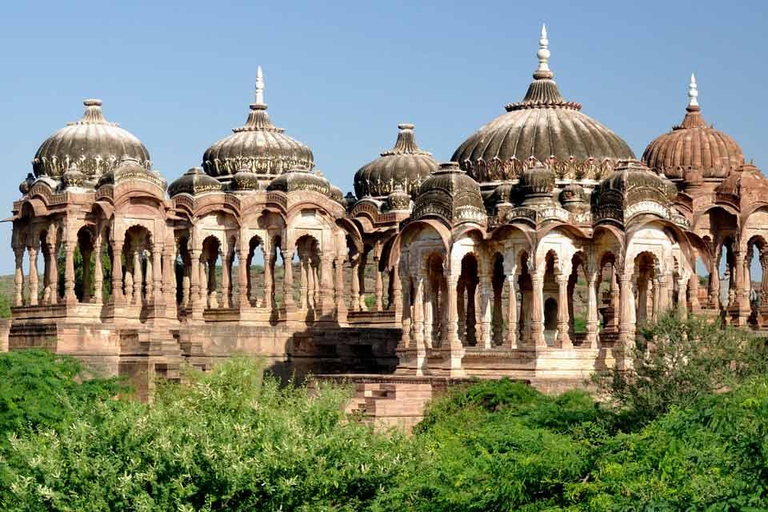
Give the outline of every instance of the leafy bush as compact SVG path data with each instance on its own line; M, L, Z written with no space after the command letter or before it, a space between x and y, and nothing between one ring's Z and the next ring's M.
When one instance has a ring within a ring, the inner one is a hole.
M673 406L684 408L690 405L701 396L731 388L751 376L763 374L768 370L765 341L742 329L729 328L723 329L696 316L683 320L671 313L664 316L654 325L642 331L644 342L638 343L634 351L634 368L630 371L612 370L595 376L595 380L602 390L608 392L618 405L624 408L628 416L628 422L641 425L667 412Z

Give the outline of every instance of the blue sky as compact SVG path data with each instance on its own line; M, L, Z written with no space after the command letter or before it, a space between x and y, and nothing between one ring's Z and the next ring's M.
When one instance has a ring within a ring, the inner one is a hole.
M448 160L456 147L481 125L503 112L503 104L521 99L534 72L540 23L547 22L551 54L550 64L566 99L581 102L585 113L601 121L625 139L639 156L647 143L683 118L689 74L697 73L703 117L735 138L755 164L768 166L768 147L764 143L765 99L768 2L617 2L442 2L260 2L4 2L0 8L0 58L2 62L0 126L5 184L0 190L0 201L8 212L39 144L54 131L81 116L83 98L103 98L105 116L138 136L148 147L156 168L170 181L200 162L204 149L244 122L252 97L257 64L265 69L266 97L274 123L312 148L319 168L344 191L351 190L354 171L394 143L397 122L415 122L417 140L440 160ZM11 273L14 260L10 248L0 253L0 273ZM10 241L10 224L0 224L0 236Z

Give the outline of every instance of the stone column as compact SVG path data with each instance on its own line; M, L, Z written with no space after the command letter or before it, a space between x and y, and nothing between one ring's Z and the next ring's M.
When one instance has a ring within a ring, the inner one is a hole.
M77 303L77 298L75 292L75 280L74 257L74 253L77 243L76 241L68 240L64 242L65 258L64 294L65 303L71 305Z
M515 272L510 272L506 277L508 284L509 293L507 321L508 325L508 329L506 343L507 348L514 349L518 348L518 331L519 327L518 322L518 305L517 298L518 288L517 284L518 276Z
M91 286L91 278L90 259L92 255L91 248L83 247L81 252L83 269L82 267L82 283L83 287L82 298L82 303L89 303L91 300L91 294L90 290Z
M23 305L23 291L24 283L23 262L23 258L25 249L23 246L19 247L13 247L15 259L15 270L14 281L15 287L14 306L18 307Z
M761 293L762 291L761 303L764 305L768 305L768 252L761 254L760 258L760 262L762 267L762 278Z
M492 288L491 275L488 273L483 273L479 275L480 287L480 304L481 308L480 335L479 345L486 349L492 348L492 333L491 329L492 311Z
M201 281L202 265L201 261L202 255L200 250L189 249L190 261L189 279L190 285L190 298L192 314L192 319L202 319L203 311L205 307L205 303L201 299Z
M631 357L631 350L633 349L635 340L635 315L634 307L635 303L632 288L632 272L623 272L620 277L620 301L619 338L621 345L623 351L627 357Z
M399 321L403 313L403 308L402 285L399 273L399 264L395 264L392 269L390 276L392 295L390 302L390 307L395 311L395 322Z
M50 304L56 304L58 301L58 276L57 247L55 243L46 243L46 249L49 255L48 262L48 285L50 288Z
M466 287L463 279L457 279L457 285L455 288L457 296L457 331L459 339L465 344L468 344L466 322L466 309L465 305ZM452 290L449 283L449 290Z
M398 350L406 350L411 348L411 311L410 282L411 280L409 276L403 276L401 285L403 290L403 308L401 324L402 326L402 332Z
M359 293L359 310L367 309L367 305L365 302L365 295L366 291L365 282L365 275L367 264L368 253L360 253L360 259L358 269Z
M738 310L737 325L742 326L746 325L751 309L749 299L749 291L752 283L746 283L747 279L745 270L746 264L745 251L741 250L737 250L734 255L735 257L735 270L736 298Z
M37 262L38 248L34 246L28 247L29 259L29 303L32 307L38 305L39 289Z
M140 294L140 299L142 299L144 304L148 304L153 303L154 291L153 278L154 272L153 267L154 267L153 263L152 248L151 247L143 254L146 259L145 271L142 275L142 281L144 285L144 293L143 298Z
M424 340L424 325L423 316L424 312L423 295L425 277L421 273L417 276L414 288L413 307L413 340L419 352L424 353L425 349Z
M688 278L680 277L678 284L678 307L680 314L682 318L687 318L688 310L688 305L687 300L686 293L688 286ZM695 275L690 278L695 280L696 276Z
M383 310L383 289L382 272L379 271L379 258L375 256L374 261L375 290L375 310L379 312Z
M351 273L352 277L351 282L351 301L350 310L354 312L360 310L359 264L359 256L352 260L351 267Z
M695 263L694 266L694 272L690 278L689 284L690 298L690 309L693 314L698 314L701 309L699 298L699 275L695 271Z
M230 281L231 265L231 257L228 251L222 251L221 255L222 261L222 281L221 285L222 291L221 307L226 309L231 307L230 292L230 287L231 279Z
M720 278L718 266L718 259L714 256L710 265L709 288L709 299L711 307L718 310L721 308L720 295Z
M561 348L566 349L574 348L569 335L570 320L568 302L568 283L569 277L566 275L557 275L558 293L558 310L557 314L558 332L558 339Z
M456 293L459 277L456 271L452 266L444 265L444 271L446 277L448 292L445 297L447 302L446 323L446 339L450 356L450 375L453 377L465 375L462 365L462 361L464 354L464 349L458 334L458 312L457 293ZM447 258L446 263L451 263Z
M274 273L275 263L275 256L265 251L264 254L264 295L261 304L262 306L270 311L274 310L275 304Z
M335 261L335 300L336 316L339 323L347 321L347 308L344 299L344 257L338 256Z
M238 297L239 307L242 309L251 307L250 300L250 292L249 273L250 261L248 251L249 248L241 242L239 249L238 284Z
M546 341L543 334L543 273L537 270L531 274L532 286L532 304L530 317L531 323L531 338L532 342L535 347L543 348L547 347Z
M93 302L100 305L103 301L103 270L101 237L97 237L94 242L93 252L94 256L94 287Z
M320 278L319 287L316 287L316 291L319 291L320 295L319 297L320 307L324 316L330 317L334 308L333 293L333 260L331 254L322 254L320 262ZM316 302L315 306L317 309L318 305Z
M162 244L155 243L152 247L152 268L153 294L152 299L155 305L164 305L164 299L162 291L162 255L164 247Z
M663 306L663 302L665 283L662 277L654 279L652 291L653 291L653 308L650 316L653 323L657 322ZM644 319L647 324L648 315L646 315ZM647 304L647 297L645 301Z
M144 277L141 264L140 250L137 248L132 249L133 257L133 264L132 275L133 279L132 302L133 303L141 306L141 288Z
M589 348L597 348L598 330L598 316L597 293L597 288L598 272L590 272L588 276L588 295L587 314L586 337L586 343Z
M111 242L112 250L112 298L111 300L114 305L122 305L124 302L123 285L123 276L122 253L123 245L122 241L116 240Z
M425 276L422 294L424 298L422 298L424 309L423 315L424 323L424 342L426 347L433 348L434 305L434 301L437 291L432 290L432 282Z
M298 309L305 310L308 308L308 296L309 288L308 283L309 271L309 258L305 257L304 258L300 252L299 259L300 285L300 295Z
M177 293L176 262L177 258L175 240L172 244L168 243L165 245L163 253L162 270L163 275L162 280L163 300L166 306L175 308L177 303ZM183 276L182 278L182 289L183 287Z
M287 312L295 311L295 304L293 294L293 267L292 269L293 255L294 251L291 249L282 249L282 253L284 265L284 282L283 309Z

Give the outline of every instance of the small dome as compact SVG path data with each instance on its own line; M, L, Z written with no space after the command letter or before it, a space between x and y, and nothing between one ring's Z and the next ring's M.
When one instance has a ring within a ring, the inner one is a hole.
M723 201L731 203L738 207L743 202L750 202L757 198L762 199L768 195L768 180L752 163L745 163L732 171L715 189L715 193L718 201Z
M248 191L257 190L260 188L258 175L252 172L248 168L243 168L236 172L232 178L231 186L233 190L240 191Z
M354 177L354 188L358 197L371 197L384 198L394 191L398 185L413 197L418 196L419 184L437 169L437 164L429 152L420 150L414 138L414 124L398 124L399 133L395 145L391 150L382 152L380 157L365 165L358 170Z
M618 163L613 175L607 178L600 183L593 194L595 198L595 209L598 218L608 218L623 219L625 211L634 204L647 201L654 202L667 206L677 194L677 189L674 184L663 176L655 172L638 160L627 160Z
M79 170L76 164L72 164L68 170L61 176L61 181L65 189L79 188L83 188L86 184L87 176Z
M102 175L97 182L96 188L108 185L114 185L120 182L138 180L150 182L165 190L167 183L165 179L156 171L149 170L143 166L138 160L127 156L122 158L119 164L112 170Z
M563 208L573 213L579 213L585 210L587 206L586 193L583 187L577 183L570 183L564 187L560 194L560 200Z
M479 129L457 148L451 159L457 162L473 178L481 183L518 178L526 166L526 161L530 159L546 164L554 170L558 178L579 179L583 178L598 179L610 173L619 159L635 158L633 153L625 141L600 123L580 112L581 104L564 100L553 78L554 74L548 67L549 51L546 31L543 27L538 55L540 64L522 102L506 105L507 112Z
M648 145L643 154L642 161L652 169L665 175L671 179L684 179L688 169L700 172L703 178L725 178L729 173L743 164L745 160L741 148L730 136L707 125L701 115L696 82L692 74L689 90L689 103L682 124L674 127L671 131L658 137Z
M332 198L332 187L329 181L319 172L313 172L303 169L294 169L283 174L272 180L267 187L267 191L281 191L287 193L301 190L305 190L317 192ZM336 195L340 195L341 191L339 189Z
M92 99L84 101L85 113L79 121L70 123L46 139L39 148L32 162L35 176L49 176L59 180L74 164L89 180L98 179L101 175L114 169L123 157L127 156L136 159L144 168L151 168L149 153L139 139L116 124L107 122L103 115L101 100Z
M387 198L387 206L390 211L402 211L406 212L410 210L411 202L411 196L403 188L401 184L397 183L392 193L389 194Z
M304 144L284 134L284 130L273 125L266 111L268 107L263 98L264 83L260 66L257 73L256 102L250 105L250 113L244 126L232 130L233 134L218 141L205 151L203 158L203 168L208 175L228 181L238 170L245 168L267 180L293 169L311 170L314 166L314 158L311 150Z
M205 174L202 168L198 167L193 167L179 178L170 184L168 191L171 197L184 193L191 195L199 195L208 192L217 192L222 190L221 183L215 179Z
M484 223L486 219L486 212L478 183L461 170L456 162L448 162L440 165L438 169L422 183L419 195L414 206L412 218L417 219L429 216L437 216L452 224L467 222Z
M520 177L519 184L519 188L523 198L523 206L552 204L553 200L552 198L555 182L555 176L552 170L541 163L537 163L534 167L525 170Z

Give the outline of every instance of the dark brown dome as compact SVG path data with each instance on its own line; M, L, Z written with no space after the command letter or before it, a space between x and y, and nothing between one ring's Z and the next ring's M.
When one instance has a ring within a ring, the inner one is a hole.
M184 193L191 195L198 195L209 192L218 192L222 190L222 184L215 179L209 176L199 167L195 167L190 169L183 175L169 185L168 192L171 197Z
M329 181L320 173L311 171L304 169L295 169L281 175L272 180L267 187L267 191L281 191L286 193L301 190L307 190L320 193L335 200L340 200L341 191L331 185Z
M149 169L151 165L149 153L139 139L116 124L107 122L102 113L102 100L84 100L85 113L79 121L70 123L46 139L39 148L33 161L34 176L49 176L59 180L74 164L87 180L96 180L102 175L113 170L125 156L137 161L144 168Z
M686 114L681 125L673 127L671 131L658 137L648 145L643 154L642 160L648 166L672 179L684 179L689 170L698 171L704 179L711 178L724 178L744 163L745 159L740 147L730 136L707 125L702 117L697 99L698 93L693 75L689 92L690 99ZM697 176L696 172L690 176Z
M455 162L440 164L438 169L422 183L420 194L415 202L412 218L417 219L430 216L440 217L450 224L456 224L462 222L484 223L486 219L486 212L478 183L461 170Z
M531 160L546 164L554 171L557 177L575 179L586 178L599 179L609 173L620 159L634 158L634 154L625 141L600 123L580 112L581 104L564 100L548 67L548 40L543 29L539 53L540 65L522 102L506 105L507 113L500 116L481 128L462 143L450 159L457 162L469 175L479 182L487 182L518 178L525 167L531 167Z
M296 169L310 170L315 166L312 151L306 145L284 134L284 130L273 125L267 113L267 106L263 101L263 80L260 69L257 78L257 101L250 105L250 113L244 126L232 130L233 134L218 141L205 151L203 158L203 167L206 173L219 179L228 180L238 171L244 168L268 180L289 170Z
M367 164L358 170L354 177L354 188L358 198L369 197L384 198L393 192L398 185L413 197L418 195L419 186L437 167L437 163L428 152L420 150L415 140L413 130L415 125L409 124L400 124L398 136L395 145L391 150L383 152L380 157Z

